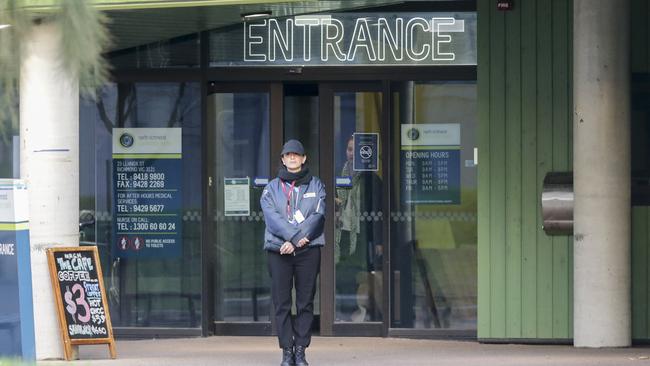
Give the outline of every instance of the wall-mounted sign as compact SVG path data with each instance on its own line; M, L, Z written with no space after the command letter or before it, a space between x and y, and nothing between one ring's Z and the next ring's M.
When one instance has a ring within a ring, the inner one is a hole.
M406 124L401 126L401 190L402 198L405 203L426 204L460 204L460 124Z
M378 138L379 137L377 133L353 133L354 146L353 167L353 171L378 171L378 157L379 153Z
M119 257L179 257L182 253L182 128L113 128L113 240L115 244L114 252Z
M497 10L504 11L508 11L513 10L514 5L512 0L501 0L497 1Z
M210 66L280 66L329 65L476 65L476 13L470 12L450 13L385 13L381 14L355 13L301 15L282 19L266 19L243 23L242 29L215 33L210 36L219 52L210 61ZM240 39L239 45L231 39Z

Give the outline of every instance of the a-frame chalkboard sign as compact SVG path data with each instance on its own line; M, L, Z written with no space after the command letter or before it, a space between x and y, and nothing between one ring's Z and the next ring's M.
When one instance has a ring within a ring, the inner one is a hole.
M86 247L72 247L50 248L47 253L50 272L59 319L64 348L65 360L72 360L72 349L72 345L108 344L111 358L116 358L115 344L99 258L97 249L94 245Z

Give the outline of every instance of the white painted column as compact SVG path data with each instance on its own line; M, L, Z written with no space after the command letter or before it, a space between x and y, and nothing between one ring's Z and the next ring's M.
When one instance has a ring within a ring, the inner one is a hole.
M631 345L631 284L630 253L631 249L630 134L629 0L574 0L574 59L573 63L574 107L574 181L575 199L574 222L574 346L579 347L623 347Z
M79 118L79 91L77 79L64 72L60 54L60 28L54 23L46 22L35 26L27 41L23 43L20 85L20 104L21 178L27 182L30 195L30 242L31 248L37 359L61 359L64 355L45 249L60 246L78 246L79 184L78 130Z

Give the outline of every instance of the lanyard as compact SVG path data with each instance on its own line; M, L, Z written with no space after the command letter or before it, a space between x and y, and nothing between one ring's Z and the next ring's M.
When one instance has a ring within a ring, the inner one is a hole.
M291 184L289 191L290 192L287 192L286 185L283 181L282 184L282 188L285 195L287 199L287 206L286 210L288 219L292 219L291 210L291 200L295 185L295 179Z

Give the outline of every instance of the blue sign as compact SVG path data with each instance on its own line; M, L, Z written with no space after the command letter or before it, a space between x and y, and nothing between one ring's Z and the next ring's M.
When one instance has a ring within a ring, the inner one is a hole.
M419 124L401 124L401 187L402 201L408 204L460 204L461 191L460 170L461 131L459 123L438 123L432 124L423 123Z
M460 150L406 150L401 151L402 180L401 184L403 201L407 203L452 204L460 204Z
M379 166L378 161L379 150L378 149L378 133L353 133L354 145L353 171L378 171Z
M182 253L182 179L181 128L141 128L119 129L115 128L113 134L113 238L115 245L114 253L119 257L149 258L154 257L180 257Z
M11 183L4 180L0 184L0 200L2 204L0 212L0 292L4 300L0 301L0 359L17 357L28 360L35 360L35 339L30 250L27 216L22 217L18 211L16 205L27 205L26 188L23 183ZM22 210L25 214L28 210Z

